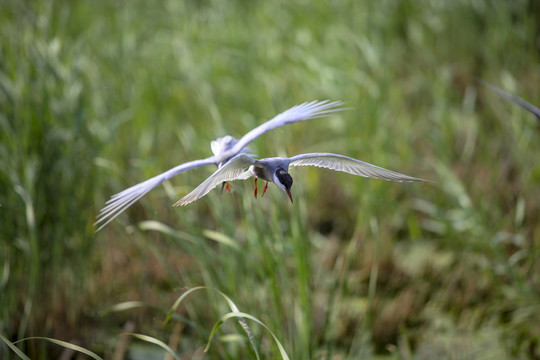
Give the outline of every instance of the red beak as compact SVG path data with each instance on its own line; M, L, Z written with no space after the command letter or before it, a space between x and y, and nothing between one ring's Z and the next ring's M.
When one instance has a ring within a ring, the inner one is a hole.
M286 189L286 192L291 202L292 203L293 203L293 199L291 193L289 189Z

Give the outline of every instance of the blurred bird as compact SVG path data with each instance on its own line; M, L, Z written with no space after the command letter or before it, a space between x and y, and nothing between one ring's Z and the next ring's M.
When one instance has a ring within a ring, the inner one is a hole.
M106 203L105 207L99 213L95 225L101 224L96 231L100 230L148 192L164 181L188 170L207 165L214 165L219 168L237 155L252 152L246 146L260 136L269 131L285 125L311 119L325 117L335 112L344 110L342 102L325 100L307 102L293 107L279 114L270 120L250 131L238 140L231 136L221 137L211 142L211 149L214 155L204 159L196 160L181 164L165 172L113 195Z
M540 120L540 109L529 103L519 97L506 92L491 84L480 79L477 79L477 81L488 88L495 93L509 101L510 101L520 106L531 113L536 117L539 122Z
M219 184L236 180L245 180L252 176L255 178L255 197L257 197L257 179L259 178L266 181L262 196L267 191L268 182L273 182L288 195L289 199L293 202L291 191L293 180L288 171L289 166L315 166L348 173L365 177L402 182L429 182L429 181L405 175L389 170L352 158L343 155L328 153L308 153L286 158L276 157L257 160L251 156L244 154L238 155L221 167L195 189L173 205L186 205L199 199L207 194Z

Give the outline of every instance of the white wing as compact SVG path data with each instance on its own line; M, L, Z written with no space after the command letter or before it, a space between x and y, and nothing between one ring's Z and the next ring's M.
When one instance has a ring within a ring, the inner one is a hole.
M347 109L338 107L344 104L340 101L332 101L326 100L324 101L312 101L297 105L279 114L270 120L250 131L241 138L238 141L233 148L234 153L238 153L247 145L258 137L269 131L282 126L293 123L310 119L318 118L327 116L335 112L346 110Z
M369 178L374 178L392 181L405 182L411 182L415 181L428 182L427 180L420 179L402 174L373 165L356 159L341 155L329 153L309 153L299 155L289 158L289 166L313 166L331 169L332 170L340 171Z
M100 230L148 192L166 180L173 177L178 174L191 169L207 165L215 164L215 160L213 156L205 159L188 162L177 166L163 173L124 190L117 194L112 196L111 199L106 202L106 206L101 210L97 217L95 225L102 223L96 231Z
M240 154L230 160L191 192L175 203L174 206L186 205L201 198L207 194L213 189L224 182L229 182L240 179L244 180L248 178L250 173L245 171L249 166L257 162L257 160L245 154Z

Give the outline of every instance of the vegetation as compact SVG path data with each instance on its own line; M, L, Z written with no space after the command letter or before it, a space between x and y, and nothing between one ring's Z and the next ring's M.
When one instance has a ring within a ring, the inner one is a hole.
M1 0L0 23L0 358L46 359L67 351L79 351L94 358L160 358L171 349L182 358L199 357L213 335L207 358L369 359L374 358L540 358L540 349L540 135L538 119L474 82L477 77L540 105L540 12L535 0L499 1L274 1L25 1ZM266 157L321 151L340 153L407 174L432 180L435 185L391 183L317 169L292 169L294 205L272 185L264 198L253 199L251 181L232 183L232 194L214 192L185 208L170 207L214 170L202 168L180 175L154 190L107 227L95 235L94 217L110 195L185 161L208 156L210 141L227 133L237 137L290 106L316 99L344 100L352 109L334 116L278 129L253 142L254 153ZM181 295L201 285L208 290Z

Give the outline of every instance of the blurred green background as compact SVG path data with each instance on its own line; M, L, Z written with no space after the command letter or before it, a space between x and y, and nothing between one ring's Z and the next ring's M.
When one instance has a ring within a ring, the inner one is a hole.
M33 1L0 0L0 334L11 342L31 336L44 336L77 344L106 358L163 358L163 349L132 338L124 351L125 331L149 335L170 345L184 358L200 357L214 324L231 309L215 291L193 292L179 307L174 318L163 326L166 313L185 289L205 285L229 295L241 311L260 319L276 336L292 359L427 359L540 358L540 124L534 117L474 82L478 77L540 105L540 7L535 0L497 1L433 1L423 0L345 1ZM94 235L94 218L109 196L183 162L210 156L209 141L226 134L237 137L291 106L316 99L344 100L351 110L330 117L284 127L259 138L252 146L259 157L286 156L316 151L342 153L396 171L434 181L435 185L391 183L318 169L293 168L295 205L272 184L265 198L254 199L252 181L233 183L233 194L212 193L188 207L174 208L170 205L192 189L214 170L206 167L185 173L158 187L103 230ZM222 326L205 357L213 359L255 358L241 327L231 319ZM15 345L34 360L71 355L62 347L43 340L26 340ZM268 331L248 320L262 358L282 357ZM0 358L20 357L2 342Z

